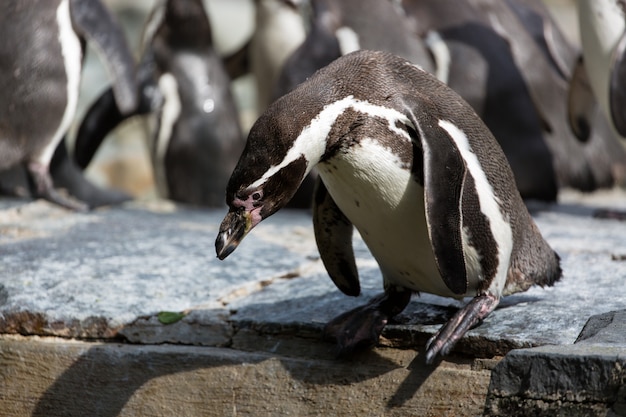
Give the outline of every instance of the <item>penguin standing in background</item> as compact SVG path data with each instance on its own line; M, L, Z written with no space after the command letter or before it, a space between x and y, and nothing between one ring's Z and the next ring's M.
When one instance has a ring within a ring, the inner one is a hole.
M343 354L359 347L375 344L386 322L405 308L414 292L426 292L454 298L473 297L428 341L426 360L431 363L438 354L445 355L466 332L496 308L502 296L527 289L533 285L551 285L561 278L560 259L543 238L524 205L505 155L483 122L463 99L427 72L405 60L385 52L357 51L334 61L286 95L274 102L252 127L247 145L227 186L227 202L230 209L220 227L216 242L217 257L223 259L232 253L252 228L287 204L308 172L316 166L320 177L314 203L314 229L319 252L332 281L347 295L357 296L361 292L352 246L352 233L355 226L377 262L383 276L385 292L362 307L343 314L326 325L325 334L336 339Z
M592 98L583 101L592 110L586 114L584 134L574 135L567 122L568 85L579 51L569 43L543 3L538 0L403 0L402 4L418 35L427 37L435 31L440 36L439 48L448 50L449 59L447 69L437 68L438 72L447 74L447 84L473 106L501 145L512 167L519 190L524 198L555 201L559 187L571 187L586 191L612 186L623 179L617 174L619 167L626 167L626 154L610 131L606 121L599 112L595 111L596 101ZM430 43L431 50L437 50Z
M285 63L274 90L273 99L280 97L308 78L318 69L341 56L359 49L383 50L405 58L431 72L435 71L430 55L423 41L415 37L407 19L399 13L392 1L366 0L311 0L311 16L310 29L303 43L289 57Z
M98 1L72 0L46 0L25 2L3 2L0 6L0 37L4 40L0 46L0 171L12 169L21 164L25 166L32 194L68 208L76 210L87 210L87 204L64 196L55 189L50 173L50 163L73 119L78 100L84 45L85 41L93 42L104 57L114 82L114 95L121 112L128 113L137 106L134 62L121 30L107 9ZM63 147L60 152L61 165L69 161ZM82 179L79 186L86 185L86 180ZM74 169L70 175L79 173Z
M579 74L583 79L576 78L573 84L573 89L582 89L573 92L576 102L571 103L570 112L572 116L572 126L576 128L576 108L584 108L589 99L589 94L595 94L604 113L610 120L615 130L622 138L626 138L626 0L577 0L580 32L583 50L583 60L580 64L586 68L587 76Z
M217 53L213 49L210 23L201 0L167 0L157 6L146 25L144 50L139 70L139 105L134 113L124 115L117 106L111 90L105 92L90 108L82 121L76 138L75 157L80 167L86 167L107 134L129 116L158 113L158 121L151 143L151 153L157 186L161 196L180 202L203 206L221 206L227 181L245 144L230 86L230 80Z

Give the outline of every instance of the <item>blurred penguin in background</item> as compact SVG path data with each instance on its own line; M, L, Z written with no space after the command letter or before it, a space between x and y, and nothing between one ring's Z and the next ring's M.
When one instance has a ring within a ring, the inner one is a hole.
M238 114L230 88L230 79L219 56L214 50L210 23L201 0L168 0L159 3L148 20L144 36L144 48L139 71L139 105L134 113L128 114L121 112L113 98L112 90L107 91L95 101L83 119L76 139L75 158L80 167L87 167L101 143L109 132L130 116L156 114L158 119L149 144L156 182L160 196L184 203L201 206L220 206L224 204L224 191L229 177L245 145L238 118Z
M69 209L82 211L92 207L124 201L128 197L121 193L97 188L86 180L70 159L63 139L72 122L78 101L85 42L91 42L103 56L113 82L113 95L121 113L129 113L137 107L135 65L122 31L109 11L98 0L46 0L22 2L3 2L0 6L0 37L4 40L0 46L0 172L1 191L8 194L39 197ZM57 190L55 186L66 187L72 196L67 196Z

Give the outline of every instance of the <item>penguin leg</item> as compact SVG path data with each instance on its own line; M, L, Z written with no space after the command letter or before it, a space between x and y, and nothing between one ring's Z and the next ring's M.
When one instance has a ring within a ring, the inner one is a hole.
M29 182L34 195L35 195L60 206L76 211L82 212L86 212L88 209L87 205L74 199L68 198L62 195L56 190L55 191L49 171L49 166L37 161L30 161L27 165L27 169L29 178Z
M426 363L432 363L437 354L446 355L464 334L483 319L496 308L499 302L499 298L492 294L487 293L475 297L464 307L457 311L453 317L429 340L426 346Z
M336 341L338 348L338 356L345 356L357 350L372 347L378 342L380 335L388 320L403 311L410 301L412 291L403 288L395 287L386 289L384 293L374 298L368 303L342 314L329 322L324 328L323 335L325 339Z
M91 208L103 206L120 204L131 199L131 196L123 192L112 189L103 189L93 184L85 177L83 173L69 155L65 141L64 140L59 143L51 161L49 170L54 186L66 189L71 196L85 203Z

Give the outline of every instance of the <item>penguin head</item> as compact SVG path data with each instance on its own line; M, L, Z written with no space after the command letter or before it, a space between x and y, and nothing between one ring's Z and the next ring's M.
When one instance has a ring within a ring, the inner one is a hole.
M298 115L303 113L286 111L287 103L281 99L271 106L257 121L251 129L245 148L228 182L226 193L226 201L230 209L220 227L216 242L217 258L224 259L235 249L248 232L264 219L275 213L289 202L310 170L319 160L325 148L313 149L309 146L303 146L297 139L304 124L298 121Z

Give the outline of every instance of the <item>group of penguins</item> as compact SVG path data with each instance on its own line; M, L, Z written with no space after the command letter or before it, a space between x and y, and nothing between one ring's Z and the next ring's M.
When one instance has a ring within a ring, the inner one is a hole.
M4 2L0 7L0 165L0 189L7 194L28 193L76 210L125 201L129 196L92 185L82 174L107 134L132 115L157 115L150 148L156 179L166 198L193 205L230 207L215 242L218 258L225 259L255 225L285 206L312 208L315 234L322 261L335 285L347 295L359 295L360 287L350 238L356 227L382 270L385 293L362 307L339 316L327 325L325 332L344 352L375 343L388 320L403 310L413 293L422 291L455 298L473 297L428 343L427 360L448 352L466 331L495 309L501 296L539 285L551 285L562 277L559 258L542 237L526 209L522 199L555 201L562 186L588 191L626 182L626 151L619 138L626 135L624 108L624 6L620 0L578 0L584 51L568 41L541 0L256 0L256 27L250 42L228 58L215 53L210 23L203 0L165 0L158 3L146 24L140 61L135 65L122 31L109 10L96 0L31 0L27 2ZM83 53L87 41L103 54L113 83L89 108L79 127L72 155L63 141L75 114ZM259 117L245 141L229 81L251 71L257 78Z

